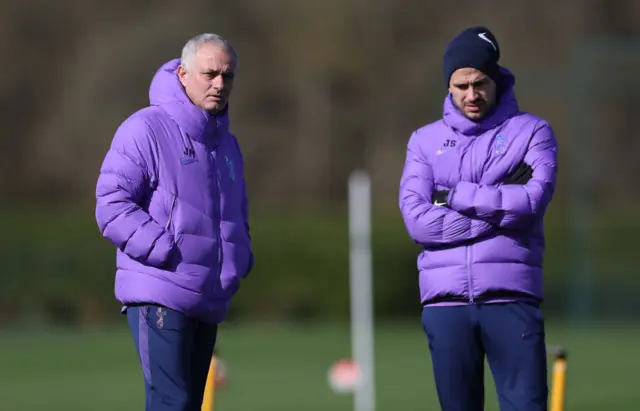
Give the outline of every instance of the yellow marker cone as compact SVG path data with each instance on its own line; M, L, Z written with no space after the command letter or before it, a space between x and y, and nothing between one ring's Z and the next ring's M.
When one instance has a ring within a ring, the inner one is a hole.
M565 396L566 390L567 362L567 354L565 350L561 350L555 354L553 366L553 378L551 394L551 406L550 411L564 411Z
M204 395L201 411L214 411L215 407L216 376L216 360L215 356L212 358L208 375Z

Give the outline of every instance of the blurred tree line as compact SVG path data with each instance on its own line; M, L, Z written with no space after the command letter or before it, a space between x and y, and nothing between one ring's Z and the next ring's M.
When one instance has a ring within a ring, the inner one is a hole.
M48 261L69 277L65 281L99 289L111 298L113 255L110 248L94 245L98 229L91 226L96 176L115 129L125 117L148 103L148 87L155 70L165 61L179 56L184 41L200 32L215 32L230 38L239 53L238 77L231 103L231 127L244 149L252 215L281 214L300 209L308 217L342 206L346 198L346 177L355 168L366 168L372 175L376 209L393 228L381 230L384 278L396 275L393 271L404 271L407 280L398 284L394 293L382 298L388 312L406 313L414 307L393 303L414 290L415 251L404 233L397 210L397 190L408 138L413 129L439 118L445 92L440 60L448 39L470 25L487 25L497 35L502 51L501 63L516 73L516 90L522 108L546 118L555 128L560 146L561 175L552 211L557 256L567 250L566 220L575 205L570 202L572 170L583 160L590 163L589 185L582 199L595 207L604 204L601 214L614 214L611 203L632 208L639 195L634 184L640 165L635 159L639 145L634 126L634 103L640 94L637 72L640 48L633 59L614 60L602 52L588 68L575 63L577 45L599 38L627 41L637 37L640 2L629 0L584 0L580 2L497 0L481 5L472 1L376 0L297 0L171 1L25 0L0 3L0 46L5 55L4 75L0 77L0 122L0 197L4 205L37 209L26 220L34 222L33 231L5 223L6 233L20 232L25 242L19 258L15 240L3 251L18 272L38 272L34 260ZM50 240L57 247L78 230L85 255L104 255L101 280L85 280L74 250L63 251L30 245L50 238L35 221L50 221L55 210L79 210L76 219L58 218L68 231ZM289 290L302 308L316 281L310 274L296 286L272 285L274 297ZM297 244L304 235L286 237L286 220L278 228L264 219L264 243L295 237ZM314 251L298 250L300 264L281 269L282 284L289 284ZM576 86L574 80L587 71L599 88L613 87L605 94ZM263 248L267 261L290 258L293 240L279 251ZM588 122L589 150L579 148L582 136L575 136L575 123ZM0 292L24 287L24 279L11 279L7 269ZM576 95L588 100L587 111L575 111ZM347 251L341 251L341 268L327 266L344 277ZM552 271L563 274L569 263L559 258ZM32 278L47 289L49 279ZM566 284L555 291L560 297L570 286ZM575 152L588 153L590 157L575 157ZM347 224L338 217L333 224ZM68 260L59 260L68 251Z
M2 134L0 138L0 198L18 200L91 201L98 167L117 125L128 115L147 103L150 78L163 61L179 56L181 46L191 35L210 30L229 37L240 53L239 77L231 105L232 125L246 153L251 196L257 203L313 203L343 199L345 177L353 167L365 167L373 173L376 191L383 202L394 196L408 136L413 129L439 117L445 91L441 71L441 56L447 41L463 27L485 23L495 32L502 46L502 63L513 69L518 77L517 90L524 108L549 119L557 131L564 155L568 152L568 100L572 92L569 79L579 68L571 66L572 46L585 37L627 37L637 34L640 3L630 0L583 0L578 8L574 2L497 0L489 6L467 1L379 0L333 0L135 1L66 0L57 2L26 0L0 3L1 45L7 63L0 84ZM629 101L620 100L607 112L623 130L634 118L624 113ZM603 77L616 75L601 67Z

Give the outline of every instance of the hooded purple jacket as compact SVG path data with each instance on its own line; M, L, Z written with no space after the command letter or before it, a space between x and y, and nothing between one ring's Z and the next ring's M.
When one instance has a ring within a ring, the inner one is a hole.
M406 160L400 183L399 204L406 228L411 238L423 248L418 258L420 296L422 304L462 304L520 299L543 300L542 268L544 247L543 216L555 190L557 166L557 143L551 126L541 118L519 110L513 89L515 79L508 70L503 69L502 93L494 110L479 122L470 121L453 104L450 95L445 98L443 119L414 131L408 142ZM503 185L503 181L523 160L533 168L533 177L524 185ZM449 189L449 207L434 206L431 201L433 191Z
M228 129L228 116L226 112L213 116L192 104L175 74L180 61L176 59L164 64L155 74L149 90L150 106L138 111L125 120L118 129L102 165L97 183L96 219L101 233L117 247L116 298L125 305L142 302L159 304L210 323L218 323L224 320L232 297L237 290L241 279L248 274L254 264L249 231L247 198L243 170L243 158L237 141Z

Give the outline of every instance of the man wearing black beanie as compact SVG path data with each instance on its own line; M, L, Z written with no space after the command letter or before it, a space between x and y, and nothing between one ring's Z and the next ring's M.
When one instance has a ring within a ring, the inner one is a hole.
M484 407L484 360L489 362L498 395L501 411L547 411L548 393L544 318L540 308L543 298L543 261L544 247L543 218L555 192L557 165L557 144L552 127L542 118L520 110L514 92L515 79L510 71L499 65L500 49L496 37L486 27L473 27L460 32L446 47L443 60L444 79L449 92L445 98L443 118L413 131L408 143L405 164L400 182L399 205L408 232L413 241L423 247L418 259L420 297L422 305L422 324L428 340L439 401L442 411L481 411Z
M488 29L481 27L476 27L466 30L457 35L448 45L444 54L443 68L446 86L449 87L454 102L464 115L473 120L479 120L491 110L495 104L497 91L501 84L502 75L498 63L500 56L500 51L497 39Z

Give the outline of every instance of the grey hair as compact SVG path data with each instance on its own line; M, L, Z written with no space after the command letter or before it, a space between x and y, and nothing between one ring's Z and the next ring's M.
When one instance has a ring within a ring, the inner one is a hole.
M220 35L212 33L203 33L191 38L183 47L181 55L181 60L184 67L188 72L188 67L202 45L209 43L220 46L230 53L233 58L236 65L238 60L237 55L233 47L229 41Z

